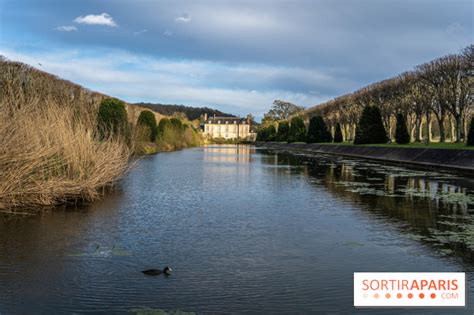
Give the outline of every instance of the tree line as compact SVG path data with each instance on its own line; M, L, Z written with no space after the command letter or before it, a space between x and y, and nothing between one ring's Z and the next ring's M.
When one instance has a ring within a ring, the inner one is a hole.
M384 126L389 139L394 139L397 115L402 115L406 121L411 141L418 142L424 140L430 143L435 137L441 142L445 142L448 135L452 142L460 142L465 140L469 121L473 111L471 88L473 83L474 45L470 45L457 54L448 55L417 66L414 70L405 72L395 77L375 83L349 94L341 96L327 102L306 110L304 114L310 116L318 115L323 116L332 129L337 123L341 124L344 140L349 141L354 141L357 123L364 107L369 106L375 106L379 108Z
M132 137L137 153L148 153L149 150L168 151L196 145L200 143L199 133L187 119L184 114L180 115L176 115L168 118L161 118L158 124L155 115L151 110L142 110L139 115L135 125L131 124L128 117L125 103L119 99L111 98L106 98L100 103L97 120L97 127L101 134L101 138L105 139L117 136ZM133 135L129 132L133 129Z
M208 117L212 117L214 115L221 117L235 117L234 115L222 112L218 110L206 107L195 107L180 105L173 105L145 103L136 103L135 105L142 107L147 108L166 116L172 116L176 113L184 113L187 119L192 120L199 119L202 115L207 114Z
M377 124L379 115L381 125L377 129L386 136L380 137L379 142L395 141L401 143L425 141L427 143L434 141L444 142L448 140L452 142L459 142L468 141L467 133L473 129L469 126L473 112L473 105L474 45L470 45L457 54L448 55L417 66L413 70L405 72L395 77L366 86L352 93L341 96L303 111L296 110L288 116L291 122L295 115L305 118L309 133L313 116L323 120L332 138L336 138L336 133L342 135L342 141L357 143L361 139L356 136L364 127L363 114L367 108L371 108L372 114L367 113L372 124ZM277 135L279 127L277 119L271 119L270 111L264 118L264 123L261 128L266 129L273 124Z

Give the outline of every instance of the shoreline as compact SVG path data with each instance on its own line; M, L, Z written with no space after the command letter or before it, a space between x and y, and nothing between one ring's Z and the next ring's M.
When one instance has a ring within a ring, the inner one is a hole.
M313 144L295 143L267 142L255 142L255 146L292 153L296 153L301 152L308 153L336 155L354 158L371 160L381 162L412 167L421 168L429 170L442 170L470 175L474 175L474 150L447 149L425 148L394 148L372 146L368 145L360 146L351 145L323 144L311 143Z

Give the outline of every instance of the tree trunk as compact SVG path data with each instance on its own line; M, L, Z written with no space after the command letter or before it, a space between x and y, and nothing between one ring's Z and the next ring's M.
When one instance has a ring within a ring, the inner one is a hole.
M420 133L421 117L417 115L416 118L415 123L415 127L414 125L415 130L414 141L416 142L420 142Z
M456 137L456 141L457 143L461 142L462 138L462 130L463 126L462 125L462 121L461 116L457 115L455 118L455 123Z
M439 141L440 143L444 143L446 139L444 125L444 117L436 117L438 121L438 122L440 137Z
M431 118L428 125L428 141L431 142L432 142L432 123Z
M432 141L432 136L431 138L432 132L432 125L431 127L432 122L430 113L426 113L426 132L425 139L428 143Z
M452 143L456 142L456 133L454 119L451 115L449 119L450 134L450 138Z

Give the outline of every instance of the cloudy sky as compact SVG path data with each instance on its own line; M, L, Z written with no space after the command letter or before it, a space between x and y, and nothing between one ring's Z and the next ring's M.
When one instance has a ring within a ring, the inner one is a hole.
M214 107L227 112L244 115L250 112L259 117L267 111L274 99L283 99L305 106L311 106L379 80L393 76L425 61L450 53L455 53L473 41L473 0L296 0L280 1L170 0L166 1L122 0L0 0L0 53L10 59L22 61L90 88L132 102L142 101Z

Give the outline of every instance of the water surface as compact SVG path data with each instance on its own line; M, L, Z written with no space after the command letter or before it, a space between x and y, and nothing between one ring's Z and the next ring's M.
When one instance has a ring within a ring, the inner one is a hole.
M270 152L250 146L210 146L146 157L125 177L118 189L103 200L82 208L48 211L33 217L0 217L0 314L51 314L96 312L139 313L145 310L184 311L202 313L394 313L419 313L417 309L353 309L353 271L467 271L468 305L472 305L474 294L474 183L472 179L451 174L420 171L357 160L322 155L313 158L303 155L292 156ZM146 277L140 270L171 265L176 272L170 277ZM455 314L472 314L472 308L443 310L425 309L424 313Z

